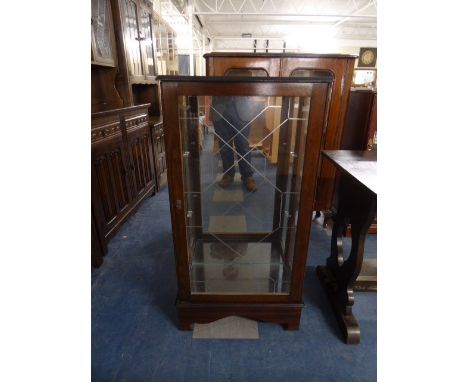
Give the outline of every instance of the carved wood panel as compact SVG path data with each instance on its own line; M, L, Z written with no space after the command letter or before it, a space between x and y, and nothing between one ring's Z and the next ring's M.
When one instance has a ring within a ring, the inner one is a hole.
M154 188L154 180L153 157L148 122L148 109L150 105L146 103L142 105L102 112L92 114L91 139L92 210L95 230L92 246L92 260L94 266L99 266L106 251L106 244L124 222L138 207L145 197L150 195Z
M147 115L142 116L140 115L128 119L124 122L128 126L133 126L133 128L127 128L127 134L129 157L129 165L132 176L132 186L135 199L136 198L145 193L150 189L154 187L154 168L151 145L152 145Z
M125 159L125 151L122 138L120 131L115 133L115 125L109 127L108 125L92 131L92 136L101 136L105 130L114 132L110 138L95 140L92 144L92 180L95 184L96 194L102 208L104 223L104 235L107 240L111 232L119 222L121 217L126 213L130 206L131 202L131 197L128 179L128 171Z

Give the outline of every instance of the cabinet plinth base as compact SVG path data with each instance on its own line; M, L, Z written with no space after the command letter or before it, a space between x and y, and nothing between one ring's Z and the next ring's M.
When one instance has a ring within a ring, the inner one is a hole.
M208 323L230 316L238 316L264 322L272 323L283 324L286 330L298 330L299 328L301 313L303 304L230 304L208 303L193 303L177 300L176 305L178 310L179 322L179 330L192 330L192 323Z

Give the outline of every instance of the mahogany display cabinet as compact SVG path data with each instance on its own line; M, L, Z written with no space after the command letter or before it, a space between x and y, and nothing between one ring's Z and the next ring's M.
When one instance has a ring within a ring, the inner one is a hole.
M284 78L184 77L161 76L161 87L170 205L178 285L177 306L180 329L190 330L193 323L206 323L233 315L274 323L284 324L287 329L298 329L303 303L302 298L312 215L321 160L320 152L331 95L333 78L329 76L290 79ZM268 157L258 148L267 135L275 132L279 134L277 162L274 166ZM272 125L252 148L248 143L253 122L262 116ZM215 127L204 134L200 145L200 114L208 98ZM249 191L244 182L248 176L256 181L256 189ZM214 137L222 142L218 150L213 150ZM229 182L222 182L226 174L233 174Z
M206 62L206 74L210 76L233 76L240 71L250 70L253 76L259 76L291 78L331 76L332 80L332 92L329 107L329 111L322 144L322 148L328 150L340 149L348 105L349 97L357 55L336 54L288 53L254 53L232 52L213 52L204 55ZM316 200L314 209L318 211L329 211L332 207L336 169L327 161L323 161L321 166ZM277 134L273 134L265 140L262 149L265 153L274 159L278 139Z

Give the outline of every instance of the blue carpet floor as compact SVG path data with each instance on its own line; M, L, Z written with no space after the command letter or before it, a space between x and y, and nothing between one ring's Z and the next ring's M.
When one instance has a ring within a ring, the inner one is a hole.
M324 264L329 250L330 236L317 221L312 226L304 296L304 307L299 331L286 331L279 325L259 323L260 340L193 340L191 332L179 331L174 303L177 289L167 188L155 196L146 200L135 215L128 220L109 244L109 249L102 266L92 270L92 381L119 381L135 382L154 381L298 381L376 381L376 337L377 295L373 293L357 293L354 312L361 328L361 345L347 345L343 343L331 309L314 271L314 265ZM369 234L366 244L366 257L376 257L376 236Z

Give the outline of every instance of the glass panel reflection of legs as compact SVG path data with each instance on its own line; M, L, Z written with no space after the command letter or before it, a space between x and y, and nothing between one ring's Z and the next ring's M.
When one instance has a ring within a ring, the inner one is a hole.
M242 96L194 97L179 97L179 122L183 142L184 190L187 213L187 230L192 293L227 294L271 293L280 294L289 293L300 192L310 98L302 97L252 97ZM205 109L210 111L204 116Z

